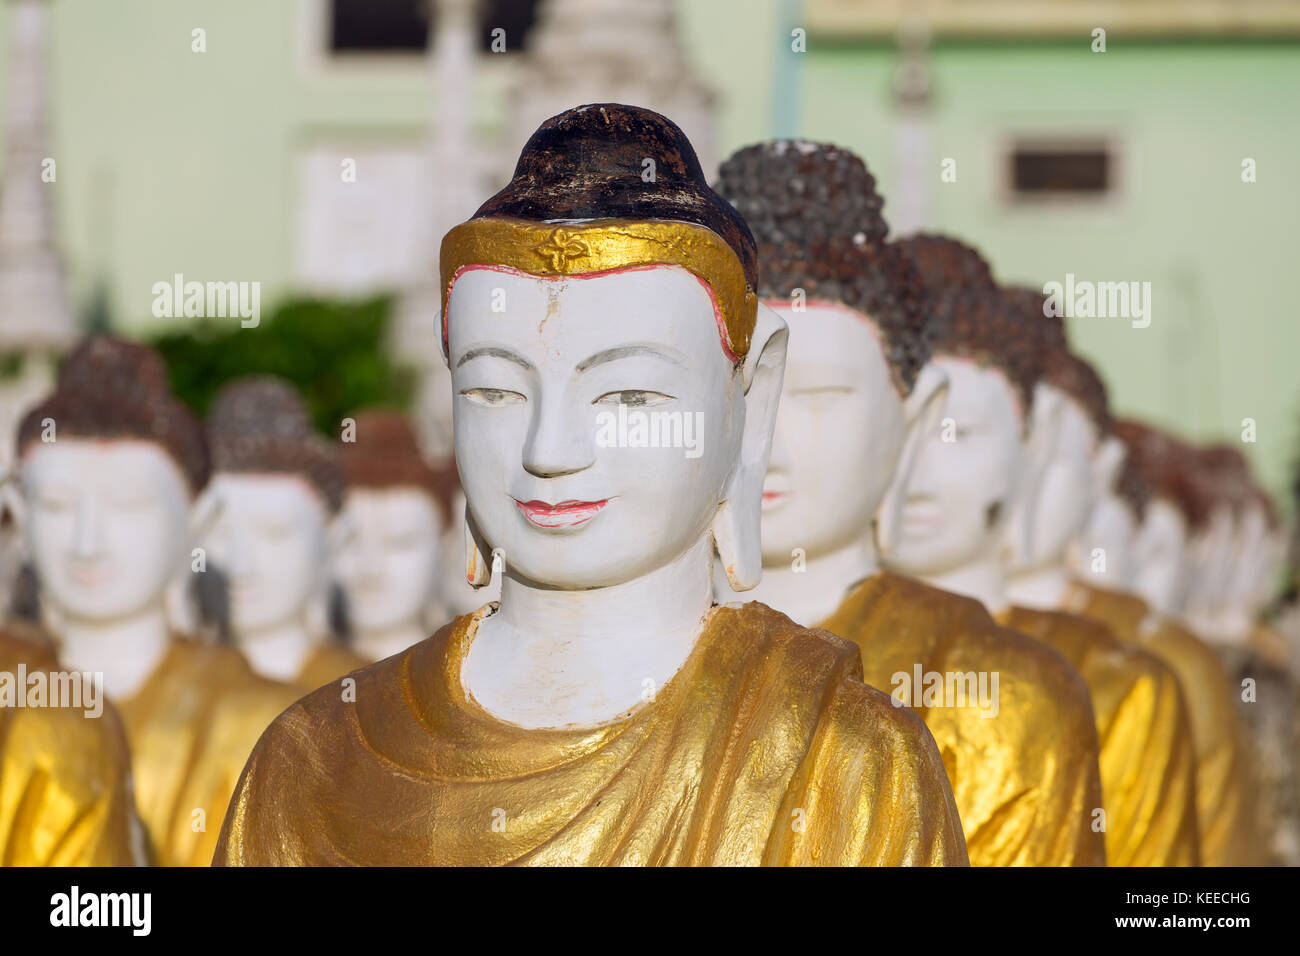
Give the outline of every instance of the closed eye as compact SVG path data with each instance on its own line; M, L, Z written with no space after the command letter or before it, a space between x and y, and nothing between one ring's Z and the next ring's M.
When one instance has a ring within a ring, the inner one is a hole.
M633 389L610 392L598 397L593 404L614 405L624 405L630 407L647 407L661 404L674 399L672 396L650 390L637 390Z
M522 404L527 400L523 394L509 390L494 388L470 388L459 393L472 403L486 407L501 407L512 405Z

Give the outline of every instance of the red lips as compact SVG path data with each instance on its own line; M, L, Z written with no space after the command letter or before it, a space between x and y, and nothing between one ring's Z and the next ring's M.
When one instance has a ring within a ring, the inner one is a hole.
M525 502L515 501L516 505L528 520L536 526L546 528L574 527L585 523L608 504L609 498L597 501L586 501L568 500L555 504L537 500Z

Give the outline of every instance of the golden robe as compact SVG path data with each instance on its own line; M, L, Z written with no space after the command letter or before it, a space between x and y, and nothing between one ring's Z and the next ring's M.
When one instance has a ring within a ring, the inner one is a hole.
M1240 692L1229 680L1214 650L1181 625L1150 612L1142 599L1076 583L1067 600L1072 610L1108 624L1121 637L1159 656L1178 676L1191 720L1196 757L1197 819L1202 864L1208 866L1257 865L1268 861L1264 841L1256 831L1256 788L1249 736L1235 702Z
M315 648L305 663L299 676L295 683L302 692L308 692L339 679L353 671L366 666L369 662L346 648L331 644L322 644Z
M148 834L152 862L166 866L210 864L221 825L241 770L263 730L300 695L300 689L257 677L239 652L227 646L209 646L177 638L155 671L133 697L118 703L130 743L137 804Z
M861 666L851 644L803 627L761 604L713 608L686 663L655 697L627 715L596 727L529 730L501 721L478 706L463 688L459 673L485 609L456 619L431 638L359 672L355 704L324 688L298 702L267 730L245 770L221 836L214 864L559 865L843 865L966 864L967 858L958 816L935 743L919 719L860 682Z
M1099 739L1103 806L1106 812L1106 852L1111 866L1194 866L1199 864L1196 811L1195 754L1191 723L1175 672L1153 654L1118 639L1106 625L1072 614L1014 607L1000 618L1002 624L1043 641L1061 654L1081 673L1091 692Z
M119 717L105 700L99 718L86 716L84 707L0 708L0 866L140 866L146 862L143 835L132 797L128 750ZM48 648L0 633L0 669L16 678L19 663L30 672L58 670L57 662Z
M1104 835L1092 827L1094 810L1102 806L1097 737L1087 685L1059 654L1025 636L998 626L978 601L890 573L877 574L856 586L822 627L857 644L867 684L898 691L902 674L911 683L916 672L941 675L973 674L998 675L997 714L988 717L976 701L946 701L944 706L915 706L938 743L961 816L972 866L1106 864Z

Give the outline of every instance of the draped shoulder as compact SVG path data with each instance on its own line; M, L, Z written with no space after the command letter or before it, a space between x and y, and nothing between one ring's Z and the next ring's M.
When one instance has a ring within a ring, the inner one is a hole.
M355 702L323 688L290 707L262 737L240 781L216 851L215 864L386 864L419 865L587 864L608 865L962 864L967 861L960 826L937 750L923 724L859 682L860 665L852 646L756 603L713 608L686 663L662 689L624 718L591 727L526 729L502 721L481 708L461 685L460 667L486 609L457 619L426 641L357 672Z
M108 866L141 865L146 863L143 836L132 796L129 754L119 715L100 693L100 716L88 716L85 707L0 707L0 865L41 866ZM0 672L16 681L20 664L28 676L40 670L48 676L60 669L47 642L29 640L11 633L0 633Z
M1134 644L1119 640L1106 624L1069 613L1013 607L1004 620L1005 625L1041 640L1065 656L1086 680L1091 694L1101 748L1100 755L1108 862L1114 866L1194 866L1199 864L1195 794L1195 754L1191 723L1178 679L1172 670L1155 655Z
M858 645L866 683L889 692L920 714L937 742L956 797L972 865L1104 865L1104 835L1093 828L1094 812L1101 807L1099 746L1087 684L1062 655L1032 638L999 626L979 602L899 575L884 572L859 583L822 627Z
M152 861L160 865L209 865L220 827L239 775L262 731L301 694L300 689L259 677L235 649L176 638L161 663L138 692L120 704L131 747L138 806L148 834Z

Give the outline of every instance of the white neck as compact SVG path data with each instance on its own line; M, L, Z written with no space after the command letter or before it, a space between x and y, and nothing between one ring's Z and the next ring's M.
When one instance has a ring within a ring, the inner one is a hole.
M835 612L853 585L879 572L879 561L873 535L868 533L859 540L834 552L807 559L802 569L796 570L792 561L775 566L764 565L763 576L757 588L738 594L731 591L720 562L715 565L715 593L720 601L756 600L780 611L802 626L815 626Z
M1063 561L1053 565L1042 565L1013 574L1006 582L1006 596L1010 602L1034 609L1053 610L1062 607L1071 582L1071 574Z
M593 725L609 721L640 705L669 681L690 655L712 602L710 565L713 549L712 536L707 533L681 557L664 567L624 584L588 590L553 590L505 574L498 612L482 620L462 667L464 689L485 709L504 721L531 728Z
M130 617L106 622L68 616L63 620L60 638L60 657L63 664L75 670L103 673L105 691L112 699L126 699L135 694L152 674L166 655L171 638L164 608L159 604Z
M354 632L351 638L351 648L360 656L368 660L375 661L385 659L398 653L428 637L429 633L419 620L408 620L387 628ZM440 620L445 615L437 615Z
M1254 618L1246 608L1235 607L1227 610L1219 616L1216 622L1214 637L1224 644L1230 646L1243 646L1249 643L1253 631Z
M304 623L296 618L260 631L236 635L236 643L254 671L263 677L292 683L298 678L315 645Z
M980 601L991 614L1000 614L1009 606L1003 562L996 553L991 552L972 562L944 572L918 575L923 581L941 589L975 598Z

